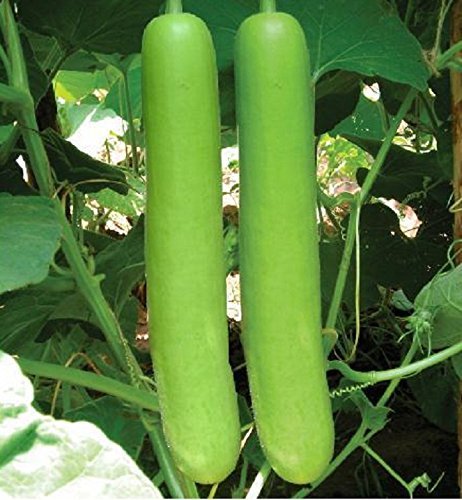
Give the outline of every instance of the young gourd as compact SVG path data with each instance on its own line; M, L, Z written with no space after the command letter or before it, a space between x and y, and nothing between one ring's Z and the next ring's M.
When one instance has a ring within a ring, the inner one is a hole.
M143 39L142 58L143 116L146 140L147 166L146 261L150 343L165 435L178 467L193 480L200 483L214 483L223 480L234 468L239 454L240 430L236 396L228 356L227 321L221 197L220 136L216 62L211 36L204 22L191 14L181 12L181 1L167 2L167 13L153 20L146 28Z
M310 76L309 57L304 34L300 25L292 16L274 11L274 2L262 0L262 12L247 18L238 30L235 51L238 133L240 152L240 266L243 318L242 337L258 434L266 457L277 474L287 481L300 484L314 481L322 474L332 457L334 440L333 422L326 378L321 332L320 272L316 215L316 173L315 169L313 88Z

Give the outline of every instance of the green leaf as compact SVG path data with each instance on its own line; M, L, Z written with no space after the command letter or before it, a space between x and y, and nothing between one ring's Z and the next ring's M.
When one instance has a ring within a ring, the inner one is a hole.
M21 35L21 44L23 52L27 75L30 92L36 104L37 105L48 89L48 78L39 65L35 57L29 42L26 36ZM2 111L0 114L0 124L2 125L11 123L16 120L16 116L13 114L5 111L4 106L2 106ZM0 82L4 83L8 83L8 77L5 69L3 63L0 66Z
M59 105L59 113L61 125L63 129L63 133L65 137L69 137L75 133L87 118L88 120L91 114L91 121L95 121L95 114L101 114L101 108L98 102L93 104L82 103L76 104L66 103ZM103 115L100 119L104 119Z
M68 182L72 184L77 184L77 189L84 193L89 193L101 190L108 187L121 194L126 194L128 190L124 173L120 170L112 166L96 160L79 150L71 143L63 138L52 129L46 129L42 134L49 159L57 177L60 182Z
M22 28L26 35L36 60L44 73L47 75L51 74L55 75L58 70L93 72L99 69L103 69L105 65L99 62L95 56L84 50L78 50L69 55L54 37L41 34L37 32L28 30L23 25Z
M51 293L45 285L45 281L44 283L2 296L0 311L0 323L2 327L0 330L0 348L8 352L15 353L19 353L22 347L35 340L38 336L47 322L51 314L57 309L59 309L59 304L67 299L69 292Z
M117 241L109 245L101 252L97 256L95 260L97 274L104 274L105 278L102 282L102 291L113 307L118 316L128 298L134 285L142 280L144 275L144 218L141 216L137 224L122 241Z
M77 321L91 323L98 325L97 319L84 298L79 291L65 298L60 302L58 307L48 316L48 320L67 320L71 319Z
M0 434L0 493L14 497L39 497L51 495L62 498L82 496L162 498L160 493L120 446L112 442L93 424L86 422L71 423L57 420L39 413L31 406L34 397L32 384L22 373L15 360L4 353L0 353Z
M75 52L65 59L59 69L65 70L66 71L93 72L97 70L104 70L105 65L93 54L84 50L80 50Z
M64 99L70 103L74 103L80 100L84 97L93 92L94 89L97 88L97 82L99 75L95 72L70 71L66 70L60 70L58 73L54 81L55 87L55 95Z
M61 227L52 202L48 199L36 196L13 196L6 194L0 194L0 294L9 291L29 285L39 283L45 279L54 256L60 245Z
M136 53L134 54L125 55L123 54L97 54L96 56L98 60L105 64L117 69L119 73L127 74L130 69L141 66L141 54Z
M454 269L436 276L433 280L426 284L417 296L414 302L416 308L426 310L433 314L433 327L430 339L422 338L421 340L425 346L430 343L431 349L438 349L450 346L462 340L462 266L459 266Z
M21 39L29 83L31 93L36 103L38 103L45 94L48 88L48 78L41 67L39 65L35 57L28 39L22 35Z
M406 311L404 312L413 311L414 307L413 303L410 301L402 290L398 290L393 293L391 299L391 305L395 308L401 311Z
M432 423L449 432L456 432L457 426L457 410L456 403L458 399L458 379L451 367L451 363L442 363L424 371L415 377L408 379L408 383L421 409L424 416Z
M390 80L410 85L422 90L426 88L426 83L430 73L424 61L421 47L418 42L408 31L397 15L382 2L375 0L318 0L309 4L301 3L297 0L287 0L281 4L282 9L294 15L301 23L305 30L310 50L312 71L315 78L335 69L343 69L369 76L382 76Z
M315 94L316 98L315 127L315 133L318 135L329 131L354 111L360 95L360 86L361 76L355 73L344 71L335 71L324 75L316 84Z
M36 194L32 188L24 181L21 168L13 159L9 159L6 163L0 166L0 181L1 191L14 195L27 195ZM1 128L7 128L5 127L0 127Z
M141 78L141 66L139 65L128 70L127 77L128 86L133 117L135 119L141 119L142 113ZM107 108L114 110L117 114L126 120L128 120L126 101L123 84L123 77L121 76L112 86L105 99L103 105Z
M22 23L30 30L46 35L55 37L67 52L73 52L79 49L110 54L117 52L121 54L130 54L141 50L142 33L146 25L157 14L162 0L153 0L149 2L141 2L137 0L61 0L58 7L48 0L22 0L19 4L19 16Z
M462 353L459 353L451 358L451 360L452 366L456 374L459 378L459 380L462 380Z
M126 216L136 218L143 212L145 205L144 196L137 191L129 190L125 196L106 188L97 193L92 194L88 196L89 199L97 201L100 206ZM92 219L94 217L92 213Z
M142 446L146 431L136 412L126 406L119 400L111 396L104 396L65 413L64 419L74 422L84 420L94 424L101 429L110 440L118 444L135 460L137 459Z
M374 102L364 96L362 93L353 113L340 123L331 131L331 135L337 135L352 136L366 139L383 140L386 132L380 108L383 105L379 102Z
M184 10L193 13L205 21L211 31L217 55L217 63L220 70L231 67L234 59L234 42L235 36L240 25L245 19L256 11L255 6L256 2L247 0L229 0L225 2L218 2L214 0L183 0L183 6Z

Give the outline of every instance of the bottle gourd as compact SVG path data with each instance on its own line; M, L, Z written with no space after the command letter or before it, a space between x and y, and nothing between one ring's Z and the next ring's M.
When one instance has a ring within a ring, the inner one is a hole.
M239 452L240 432L236 395L228 355L225 278L222 223L219 115L216 63L211 36L204 22L193 15L181 12L181 2L171 2L166 14L154 19L145 29L142 51L142 90L147 162L146 263L150 344L165 435L179 469L197 483L213 483L223 480L235 467Z
M322 474L332 457L334 438L333 422L326 378L321 333L320 274L316 212L316 173L315 169L313 92L305 36L298 22L289 14L274 12L271 8L246 19L238 30L235 50L238 132L240 151L240 265L243 318L242 337L258 434L264 453L275 472L289 482L300 484L314 481Z

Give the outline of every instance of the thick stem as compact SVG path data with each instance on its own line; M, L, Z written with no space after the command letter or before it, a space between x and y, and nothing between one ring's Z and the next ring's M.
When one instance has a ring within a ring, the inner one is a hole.
M260 12L271 13L276 12L276 0L260 0Z
M28 94L19 89L9 85L0 82L0 102L16 107L22 107L27 106L30 102Z
M3 33L3 37L7 44L8 56L10 64L10 73L11 79L9 83L19 89L25 90L29 88L25 61L16 22L11 7L9 0L3 0L0 5L0 21L1 29Z
M34 103L30 93L23 51L17 27L9 1L3 0L0 6L1 11L0 20L0 24L3 36L7 44L10 67L10 84L14 87L16 91L24 95L24 100L17 109L18 120L21 130L28 152L31 157L32 168L41 194L51 197L53 184L51 174L51 170L49 166L44 147L39 134L35 116ZM39 161L33 162L33 158Z
M128 344L112 311L102 293L98 278L91 274L81 254L79 246L58 200L55 200L55 204L56 212L60 220L63 232L62 237L62 248L80 291L93 311L99 322L101 329L112 349L120 366L130 375L132 382L135 386L143 386L141 380L143 376L142 372Z
M18 121L22 136L24 140L32 169L35 178L41 194L46 196L51 197L53 193L53 183L51 170L43 143L37 125L34 106L31 98L30 105L21 108L18 113Z
M400 382L402 378L396 378L391 380L386 389L379 400L376 406L386 406ZM414 358L419 348L419 343L417 337L414 337L413 341L403 360L401 364L401 368L408 366Z
M328 370L337 370L350 380L360 383L375 383L397 379L414 375L423 370L433 366L461 352L462 352L462 341L452 346L442 350L437 353L403 367L380 371L361 372L351 369L346 363L339 361L331 361L328 366Z
M325 329L335 329L338 315L347 279L352 254L355 242L355 237L358 214L357 207L354 205L350 214L345 245L340 265L333 296L331 302L325 327Z
M183 12L182 1L183 0L167 0L165 12L167 13L165 14L179 14Z
M149 392L137 389L130 385L115 380L105 376L77 369L40 361L35 361L22 358L15 358L23 372L30 375L34 375L63 382L93 390L114 396L134 405L149 410L157 412L159 409L157 398L153 392Z

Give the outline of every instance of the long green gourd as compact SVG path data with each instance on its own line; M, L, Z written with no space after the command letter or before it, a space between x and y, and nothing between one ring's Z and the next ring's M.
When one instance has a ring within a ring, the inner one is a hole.
M216 61L211 36L204 22L190 14L181 12L181 1L167 3L167 13L151 21L144 33L142 53L142 77L143 117L146 137L147 171L146 262L150 342L163 424L167 440L178 467L193 480L200 483L213 483L223 480L234 468L239 454L240 430L236 395L228 359L225 277L222 223L219 115Z
M276 473L289 482L300 484L314 481L322 474L332 457L334 440L334 429L325 371L321 334L320 273L316 212L316 181L314 139L314 100L309 68L309 56L303 31L298 22L288 14L274 12L274 2L262 0L262 12L245 19L238 31L235 50L238 132L240 151L240 267L243 316L242 337L258 434L266 457Z

